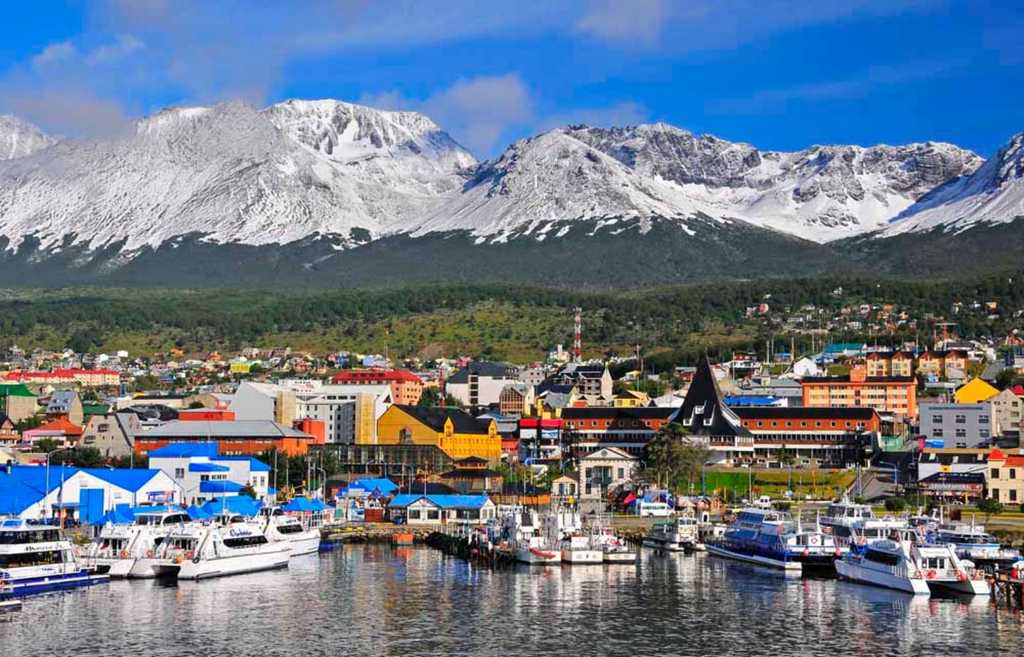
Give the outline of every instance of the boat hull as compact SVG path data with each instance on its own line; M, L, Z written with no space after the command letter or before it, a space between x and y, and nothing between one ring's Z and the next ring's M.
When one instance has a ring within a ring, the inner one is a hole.
M305 555L319 553L321 539L318 531L315 535L296 539L289 541L291 548L291 557L295 557Z
M3 595L20 597L89 586L109 581L109 577L105 574L96 574L83 570L78 572L47 576L6 580Z
M888 572L884 572L865 567L847 559L835 561L835 567L838 577L851 582L875 586L917 595L927 595L931 593L928 583L922 578L900 577Z
M642 544L645 547L672 552L682 552L694 550L696 546L692 543L686 542L669 541L650 538L645 538Z
M287 567L291 551L287 548L253 554L229 555L211 559L185 560L178 564L177 576L178 580L196 580L277 569Z
M517 548L515 555L518 562L530 565L541 565L545 566L552 565L558 565L562 562L560 552L544 550L537 548Z
M632 551L613 551L603 553L603 562L611 564L634 564L637 560L637 553Z
M946 592L978 596L987 596L992 594L987 580L976 580L972 579L962 580L927 580L927 585L932 592Z
M772 568L786 573L799 574L802 572L802 564L797 561L790 561L780 558L774 558L761 555L749 554L732 550L722 545L714 544L709 544L706 546L709 553L716 556L743 562L764 567Z
M589 549L561 549L561 562L574 565L601 564L604 562L604 556L601 550Z

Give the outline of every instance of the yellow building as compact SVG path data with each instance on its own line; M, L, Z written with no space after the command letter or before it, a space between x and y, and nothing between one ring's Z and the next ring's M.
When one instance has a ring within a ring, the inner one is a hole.
M613 399L612 406L618 408L635 408L646 407L650 405L650 398L646 393L628 389L616 395Z
M956 390L954 394L955 401L960 404L975 404L989 399L999 394L999 390L981 379L976 377Z
M404 445L435 446L454 460L472 457L484 458L490 466L497 465L501 457L501 438L494 420L480 420L461 410L449 408L434 408L395 404L388 408L378 421L378 430L375 445Z

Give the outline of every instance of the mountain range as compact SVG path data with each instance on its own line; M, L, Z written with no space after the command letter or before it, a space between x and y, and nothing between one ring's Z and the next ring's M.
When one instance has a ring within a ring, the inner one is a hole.
M1024 222L1024 134L1015 136L988 161L968 150L938 142L891 146L812 146L796 152L768 151L659 123L617 128L562 127L513 143L495 159L479 162L427 116L413 112L392 112L331 100L289 100L261 110L239 103L165 110L135 122L119 134L88 140L58 139L15 117L0 115L0 284L273 285L375 285L448 280L514 280L562 285L623 286L698 280L845 271L943 276L1019 265Z

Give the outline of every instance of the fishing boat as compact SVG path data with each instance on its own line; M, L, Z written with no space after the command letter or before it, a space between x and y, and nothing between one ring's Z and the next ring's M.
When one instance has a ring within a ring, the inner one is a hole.
M644 539L642 545L646 547L675 552L682 551L691 551L695 549L698 542L698 521L692 516L686 515L673 518L655 521L652 525Z
M708 552L717 556L781 570L789 574L796 574L817 570L830 573L834 561L839 554L834 540L829 535L817 530L804 530L799 522L793 521L786 513L768 509L748 508L741 511L720 540L710 541L707 545Z
M628 544L616 535L612 528L604 525L592 525L591 530L591 543L602 552L602 562L612 564L631 564L636 562L638 557L637 552L631 548Z
M938 592L949 592L972 595L990 595L990 590L982 572L976 569L971 561L960 560L951 545L922 545L918 543L914 532L905 531L893 539L884 539L871 542L861 541L853 543L847 555L835 563L837 575L842 579L922 595Z
M4 584L4 593L8 596L19 596L80 587L108 581L109 576L88 570L78 558L70 541L62 537L60 530L52 526L40 525L30 525L21 519L7 519L0 522L0 579Z
M178 579L193 580L268 570L287 567L290 556L291 547L287 541L271 542L264 534L261 526L250 521L232 522L225 526L217 523L206 525L196 525L173 531L167 536L158 553L158 560L154 568L159 576L172 576Z
M562 538L560 553L562 562L573 565L590 564L602 564L604 560L604 554L602 549L592 541L591 536L581 533L574 533Z
M321 535L318 528L305 528L297 518L288 515L279 507L266 507L260 509L260 517L264 527L264 533L271 542L287 542L291 547L291 557L317 553L320 547ZM413 542L410 535L409 543Z
M174 507L154 507L138 507L130 514L135 518L131 524L109 522L103 526L97 538L93 541L85 555L86 563L101 572L106 572L113 578L152 578L157 575L153 568L160 545L170 531L181 528L193 522L185 510Z
M551 535L550 526L544 527L541 523L536 512L531 510L523 510L513 514L506 520L509 524L508 530L511 536L511 549L517 561L530 565L557 565L561 563L561 554L558 544L558 535Z

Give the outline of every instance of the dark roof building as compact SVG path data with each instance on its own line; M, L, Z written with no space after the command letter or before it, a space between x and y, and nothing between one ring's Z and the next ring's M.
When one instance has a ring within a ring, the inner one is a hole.
M443 432L446 420L451 419L455 433L470 434L488 434L491 419L479 419L461 409L440 407L429 407L405 405L395 405L395 406L437 432Z
M736 413L725 404L710 365L709 359L705 355L699 362L693 379L682 404L670 420L680 424L693 435L733 437L749 435Z

